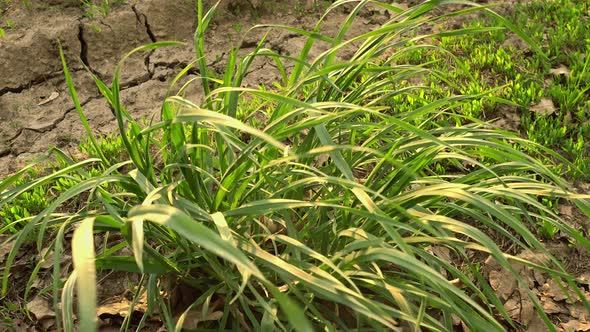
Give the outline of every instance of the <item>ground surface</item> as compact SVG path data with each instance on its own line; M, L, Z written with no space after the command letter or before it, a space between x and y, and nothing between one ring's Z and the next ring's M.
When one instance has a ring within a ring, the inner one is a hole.
M136 118L149 117L157 113L169 83L181 69L196 59L192 42L197 12L190 1L166 1L162 0L132 1L112 6L110 13L105 17L88 18L78 3L65 0L27 9L17 5L9 7L2 19L15 23L0 41L0 73L0 176L13 172L23 163L53 145L63 148L76 146L84 132L72 102L64 79L57 46L58 39L64 49L80 99L92 128L103 134L113 131L117 125L112 114L83 65L105 81L109 81L119 60L132 49L155 41L176 40L187 42L186 46L159 49L152 53L144 52L127 60L123 70L121 95L129 112ZM282 0L274 14L269 14L275 7L262 7L254 11L248 2L221 6L221 10L208 31L207 52L206 56L219 72L223 71L228 50L231 45L236 46L240 43L244 53L252 51L267 29L260 29L244 34L252 25L272 23L299 27L312 28L319 14L308 14L297 0L291 5ZM265 46L282 54L295 55L303 45L305 38L284 31L272 30ZM278 72L271 62L259 61L247 78L245 85L270 84L277 79ZM355 23L354 32L359 33L369 31L382 23L386 16L368 15L364 21ZM339 13L330 17L322 27L328 35L334 35L347 14ZM199 99L199 90L188 91L190 98ZM320 52L323 45L319 44L312 54ZM186 78L195 78L195 71Z
M196 12L190 1L136 0L113 6L108 16L89 18L76 1L53 0L44 5L33 5L30 9L15 5L8 7L3 19L14 23L0 42L0 162L0 178L16 170L25 162L54 145L73 152L85 133L72 102L64 79L57 46L58 39L65 52L82 105L92 128L98 133L105 134L115 131L116 121L106 101L102 98L85 66L108 83L119 59L132 49L151 42L169 40L187 41L186 46L159 49L153 52L145 52L127 59L123 70L121 95L127 110L136 118L150 118L157 114L168 85L178 72L195 59L192 40L196 19ZM206 45L208 60L219 73L223 72L229 46L240 46L243 52L253 51L266 28L245 33L254 24L273 23L311 29L320 13L307 13L299 2L282 1L274 5L253 10L248 3L230 5L224 4L208 30ZM539 297L546 311L560 330L590 331L590 315L582 310L579 301L565 297L556 283L540 274L518 265L522 276ZM501 296L514 319L523 323L523 330L542 331L546 329L533 311L532 304L520 289L515 288L515 280L489 262L486 266L491 285ZM109 274L111 294L102 294L105 301L101 308L105 326L109 325L109 317L116 317L128 309L128 302L122 294L129 291L126 278ZM303 45L305 38L285 31L271 30L264 46L282 54L295 55ZM554 252L569 266L571 271L587 282L590 278L590 269L582 263L589 259L566 245L556 243ZM271 62L259 60L245 82L245 86L270 85L277 80L278 71ZM368 10L350 31L361 33L376 28L388 18L387 13ZM52 313L45 299L37 297L26 305L38 322L52 320ZM341 11L330 16L322 27L327 35L334 35L347 14ZM563 207L563 215L574 223L581 222L582 217L571 211L571 207ZM198 100L203 96L193 84L187 94L189 99ZM326 45L318 43L311 56L319 54ZM193 70L184 79L196 78L198 73ZM20 321L26 327L31 323ZM345 49L341 56L347 57Z

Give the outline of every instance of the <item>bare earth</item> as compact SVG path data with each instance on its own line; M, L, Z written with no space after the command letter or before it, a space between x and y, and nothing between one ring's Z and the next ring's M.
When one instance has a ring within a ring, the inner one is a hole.
M63 47L80 100L91 127L100 135L114 131L116 123L107 103L100 94L84 65L99 77L109 83L119 60L132 49L156 41L174 40L186 42L185 46L162 48L152 52L144 52L130 58L125 63L122 74L122 102L135 118L150 118L158 113L168 86L178 72L196 58L192 42L197 16L191 1L133 0L114 6L106 17L86 18L77 1L65 0L52 0L50 5L34 5L29 10L19 5L12 5L3 16L14 24L0 41L0 136L0 178L15 171L27 161L54 145L65 150L75 147L85 134L66 85L59 56L58 39ZM235 1L229 4L222 4L219 13L208 29L206 45L208 61L216 71L223 73L228 49L241 43L243 55L253 50L267 29L258 29L245 33L255 24L275 23L304 28L312 28L320 14L306 12L301 1L281 1L273 7L265 7L254 10L247 1ZM304 37L276 29L270 32L265 47L282 54L296 55L306 41ZM278 79L279 72L272 62L258 58L244 85L270 84ZM383 13L367 13L366 18L356 22L352 32L360 34L378 26L388 17ZM324 34L335 35L347 14L341 11L330 16L323 26ZM194 84L187 97L198 102L201 98L199 86ZM327 44L318 43L311 56L328 48ZM194 69L185 79L193 78L199 73Z

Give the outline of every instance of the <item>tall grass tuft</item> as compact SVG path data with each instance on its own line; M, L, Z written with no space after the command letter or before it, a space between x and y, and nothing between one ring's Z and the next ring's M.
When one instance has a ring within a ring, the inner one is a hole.
M322 16L313 32L278 26L259 26L254 28L287 29L308 38L298 57L287 57L260 46L243 57L231 51L224 77L215 77L206 66L204 36L214 10L206 12L198 0L200 24L194 36L200 80L187 83L201 85L206 96L203 100L186 100L175 86L189 68L178 74L163 105L160 119L144 127L132 119L119 97L119 74L124 58L118 66L111 87L95 78L99 90L114 108L127 160L111 160L96 137L91 140L92 158L74 162L56 149L56 157L66 166L53 173L14 185L25 171L0 182L0 209L27 192L63 177L75 182L39 213L24 220L6 264L2 290L6 293L14 257L31 235L36 235L39 248L49 241L55 253L54 280L60 280L60 257L64 251L64 236L74 228L72 246L74 268L64 286L56 282L53 289L55 310L62 313L65 330L72 330L76 289L80 330L95 330L96 295L96 271L119 270L143 274L135 299L147 291L148 307L144 318L157 312L169 331L179 331L190 311L198 308L204 318L218 310L218 319L199 323L204 328L265 331L278 330L452 330L457 318L472 330L502 330L515 324L478 268L485 253L510 272L516 257L504 252L496 243L509 240L517 250L534 250L551 258L544 265L518 260L541 270L578 291L571 277L529 229L531 221L549 222L590 250L590 243L540 202L539 196L570 198L588 212L588 203L569 191L564 181L534 158L522 152L542 149L509 133L492 130L479 122L461 127L437 125L439 118L450 116L473 98L492 98L487 94L475 96L450 96L411 110L399 110L390 98L423 87L399 84L424 73L442 76L425 65L398 65L395 61L409 49L437 47L424 43L438 34L420 35L421 25L479 9L507 24L487 8L461 1L427 1L406 11L380 1L335 1L326 14L345 4L355 4L337 36L321 35ZM264 57L274 61L284 77L273 90L242 88L242 82L254 58ZM397 14L378 29L347 40L350 25L368 2ZM178 278L201 294L177 320L166 297L165 279ZM119 256L116 250L94 248L95 237L115 233L125 239L114 248L131 247L133 256ZM433 9L451 3L470 4L471 8L436 16ZM425 249L430 246L447 247L454 260L447 262ZM307 56L317 41L330 43L330 48L311 61ZM89 134L93 135L85 120L64 60L64 68L74 101ZM437 35L461 35L499 28L446 30ZM63 210L63 205L84 193L86 198L81 208ZM348 60L338 59L341 49L355 46L357 52ZM164 41L136 49L132 53L175 44ZM535 295L528 292L541 317L551 326ZM445 174L436 171L436 165L445 165ZM515 273L518 282L526 288L524 281Z

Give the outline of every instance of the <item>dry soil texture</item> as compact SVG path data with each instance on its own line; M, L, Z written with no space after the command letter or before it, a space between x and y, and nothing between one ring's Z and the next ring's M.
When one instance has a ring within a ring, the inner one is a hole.
M72 0L36 1L28 8L15 2L2 14L2 22L10 22L11 27L4 27L6 34L0 41L0 178L16 170L28 160L54 146L67 150L75 147L86 134L73 103L64 78L58 45L62 45L85 115L95 133L105 134L115 130L116 122L109 106L94 84L91 73L109 83L116 66L123 56L135 48L152 42L170 40L184 41L187 45L158 49L152 52L142 52L126 60L122 72L122 101L132 116L138 118L157 116L168 86L177 73L196 58L193 43L193 36L197 23L197 13L193 1L143 0L131 0L111 6L108 15L89 18L79 1ZM242 54L252 51L269 28L249 30L253 25L272 23L310 29L316 24L320 11L306 12L303 1L265 1L265 5L254 9L248 1L223 1L206 34L206 57L211 68L221 74L225 67L228 52L231 46L240 46ZM285 30L271 29L264 46L280 54L297 55L306 38ZM243 85L252 86L271 83L279 78L279 72L272 62L261 58L255 61ZM357 34L372 30L387 19L387 13L367 10L350 31ZM323 33L334 36L347 15L345 8L330 15L323 25ZM202 95L198 84L187 91L189 99L199 102ZM317 43L310 56L316 56L330 45ZM198 70L191 70L184 80L198 77ZM348 56L345 49L341 57Z

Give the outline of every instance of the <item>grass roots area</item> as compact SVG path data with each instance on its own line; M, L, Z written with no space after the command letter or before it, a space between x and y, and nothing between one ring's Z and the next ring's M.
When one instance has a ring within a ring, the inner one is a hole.
M99 282L106 273L117 271L135 275L128 313L141 306L143 314L123 316L122 329L141 329L157 317L166 330L196 329L272 331L367 330L497 331L524 327L506 307L482 268L487 257L508 273L529 300L542 324L555 331L551 318L518 272L515 263L540 271L581 299L583 308L590 309L579 283L547 249L544 242L559 232L582 252L590 249L586 231L563 222L553 204L567 201L589 215L588 196L574 193L566 180L588 180L588 105L590 28L587 3L561 0L520 5L500 16L486 6L450 1L428 1L407 9L376 1L370 3L393 14L379 29L348 39L347 29L369 1L336 1L327 8L327 13L348 5L349 16L336 36L321 35L322 16L313 32L281 27L258 27L290 30L308 37L298 57L289 57L264 48L264 39L252 53L241 56L231 49L225 73L220 77L206 66L204 36L215 11L198 2L199 24L194 36L196 61L178 74L161 106L160 117L146 124L133 120L119 98L121 61L109 86L94 76L96 85L115 111L119 131L116 136L94 137L77 99L75 86L62 53L64 71L76 108L89 136L81 147L88 157L79 161L54 148L50 164L41 159L0 182L0 226L13 247L4 261L2 292L8 295L17 259L23 249L37 247L42 259L32 262L24 298L32 296L35 280L51 256L52 283L39 291L51 298L58 326L68 330L96 331L97 300L107 286ZM273 87L243 88L242 81L255 57L271 59L284 78ZM498 129L489 123L510 113L516 117L518 133ZM311 62L307 56L318 39L332 46ZM204 100L186 100L183 92L195 85L204 90ZM175 46L174 42L158 42L134 50L130 54ZM200 72L200 79L177 84L193 66ZM187 303L172 300L180 288L193 295ZM555 103L541 112L530 111L546 98ZM356 50L350 59L339 59L341 49L354 46ZM531 252L544 259L522 258L520 252ZM64 257L71 254L73 265L62 264ZM560 64L567 70L550 72ZM509 37L521 44L506 43Z

